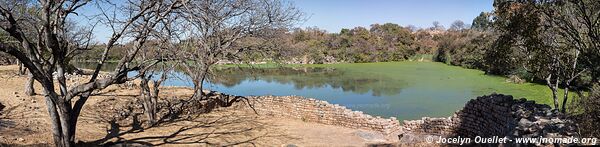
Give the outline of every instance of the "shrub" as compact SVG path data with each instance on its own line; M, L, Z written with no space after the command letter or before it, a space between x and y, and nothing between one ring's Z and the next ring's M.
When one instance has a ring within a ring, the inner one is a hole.
M595 84L587 96L584 94L580 94L579 98L575 98L570 105L570 112L571 116L577 123L582 137L600 137L600 88L599 84Z

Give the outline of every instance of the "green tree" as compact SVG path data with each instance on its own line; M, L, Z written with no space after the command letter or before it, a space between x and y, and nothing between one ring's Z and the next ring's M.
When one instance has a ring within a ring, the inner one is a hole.
M491 17L492 13L485 12L481 12L473 21L471 27L471 29L474 29L482 31L491 29L492 27L493 21L492 23Z
M495 27L500 34L500 38L496 41L495 50L502 55L510 55L509 63L516 65L525 70L533 75L535 79L543 79L552 91L555 109L559 109L560 104L557 92L561 86L564 90L562 106L561 111L566 112L566 104L569 97L569 90L577 87L576 85L584 85L583 81L576 79L587 73L592 77L590 82L597 82L598 76L596 75L599 61L598 54L599 46L597 42L600 41L599 32L600 6L596 1L580 1L576 0L554 1L511 1L497 0L494 4L496 11Z

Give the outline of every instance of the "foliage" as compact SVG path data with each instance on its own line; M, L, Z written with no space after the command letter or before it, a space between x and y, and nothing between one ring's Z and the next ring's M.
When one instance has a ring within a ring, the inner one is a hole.
M386 23L382 25L378 24L373 24L369 29L362 27L356 27L352 29L343 29L338 33L329 33L323 30L317 28L295 29L290 32L278 32L280 37L278 40L280 45L278 51L275 55L263 56L265 58L280 59L288 63L324 63L347 62L351 63L374 62L379 62L400 61L405 60L415 55L417 50L415 38L410 29L391 23Z
M597 127L600 126L600 110L600 85L594 85L588 95L580 94L579 98L575 99L570 105L571 114L578 124L579 129L582 137L600 137L600 129Z
M486 50L489 50L490 45L495 37L494 35L488 32L483 32L472 29L466 29L462 28L462 29L448 31L436 37L437 45L437 49L434 55L434 61L443 62L452 65L460 66L468 68L478 69L485 70L484 62L483 58Z
M14 64L15 58L3 52L0 52L0 65L9 64ZM3 43L11 44L14 46L15 42L16 43L7 33L6 31L0 30L0 42Z
M486 60L490 73L507 75L518 69L530 73L531 80L538 81L545 81L549 88L553 93L554 105L557 110L559 106L557 90L564 89L565 93L562 104L562 111L565 112L569 89L585 89L586 85L598 82L595 70L599 61L597 57L597 52L600 48L597 44L600 32L598 22L599 18L600 5L592 1L514 1L496 0L494 4L495 8L495 20L494 25L499 37L494 46L494 50L488 51ZM592 81L582 81L581 77L589 75Z
M492 28L493 22L491 19L492 14L488 12L481 12L473 21L471 27L471 29L475 29L481 31L488 30Z

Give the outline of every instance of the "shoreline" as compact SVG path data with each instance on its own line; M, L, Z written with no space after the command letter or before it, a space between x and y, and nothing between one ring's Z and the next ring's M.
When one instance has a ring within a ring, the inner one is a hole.
M313 146L364 146L377 144L382 145L444 145L442 144L428 144L423 138L434 136L439 137L466 136L470 137L509 134L516 132L515 138L532 134L543 135L554 133L563 136L573 136L574 128L570 120L564 118L557 112L551 112L548 105L540 104L523 99L515 100L511 96L493 95L479 97L468 102L452 116L445 118L434 118L424 117L420 120L405 120L401 123L395 117L387 118L373 116L325 101L297 96L248 96L244 97L224 94L213 91L206 91L211 101L201 104L203 109L208 106L208 111L190 120L177 121L170 124L185 128L205 123L218 122L225 117L228 121L212 127L228 127L233 130L254 130L234 135L242 138L259 134L259 138L267 132L277 132L279 136L295 136L290 138L269 137L256 142L263 145L286 144ZM146 128L141 132L121 135L104 139L102 137L121 130L134 130L136 121L144 121L141 112L141 107L135 104L140 90L130 84L111 86L91 98L82 113L82 119L78 120L77 140L88 143L128 143L128 140L135 140L142 136L151 137L155 134L168 134L181 129L170 125ZM0 85L0 101L7 107L2 113L10 112L1 121L9 125L0 126L0 130L8 133L0 135L0 143L5 144L24 145L47 144L52 142L45 108L42 96L22 96L20 91L25 77L16 75L15 67L0 66L0 79L8 84ZM159 101L175 100L190 97L193 89L183 86L164 86ZM193 128L187 133L207 133L211 128ZM524 126L528 128L541 128L539 133L522 131ZM147 141L153 145L164 145L165 141ZM525 124L521 124L524 118L537 118ZM212 142L219 144L227 144L216 138ZM557 126L567 127L567 129L551 129ZM123 117L123 110L130 109ZM74 76L74 81L83 76ZM36 82L36 91L41 91ZM230 127L230 123L237 124Z
M183 139L188 134L213 134L204 139L206 143L223 145L239 143L251 143L266 146L296 145L303 146L366 146L370 144L385 144L392 143L379 133L374 131L337 126L305 121L301 120L263 115L257 115L247 109L241 110L236 107L229 107L217 108L209 113L201 114L190 120L182 120L155 127L145 128L141 131L128 132L133 129L131 125L132 115L111 125L109 118L120 117L120 110L127 110L128 104L135 103L139 90L135 87L128 87L124 85L113 85L102 91L95 96L90 97L82 112L81 118L78 122L76 140L82 143L93 143L99 141L103 144L113 142L130 143L135 140L155 145L166 145L170 144L160 139L143 139L148 138L160 137L169 140L180 140L175 142L189 142L196 139L203 139L205 135ZM0 87L0 103L6 106L0 118L0 145L39 145L43 146L53 144L48 116L45 106L44 99L42 95L26 96L21 92L26 80L26 76L18 76L15 70L18 66L0 66L0 79L3 83ZM160 102L175 98L189 97L192 91L186 87L166 87L161 92ZM114 125L120 126L115 130L122 135L105 139L109 134L115 134ZM139 112L140 108L134 108L134 113L142 122L144 118ZM41 86L36 82L34 86L37 92L41 92ZM190 129L178 133L181 127ZM174 134L173 138L166 137ZM222 137L209 137L216 135ZM225 134L220 133L233 132Z

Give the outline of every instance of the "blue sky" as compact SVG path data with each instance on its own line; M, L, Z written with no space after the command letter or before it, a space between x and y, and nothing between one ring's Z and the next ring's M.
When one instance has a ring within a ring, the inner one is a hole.
M389 22L399 24L403 26L412 25L423 28L431 27L433 21L438 21L447 28L456 20L460 20L469 25L475 17L484 11L489 12L493 10L493 0L287 0L293 3L304 12L309 19L296 25L301 28L310 27L316 27L327 30L329 32L338 32L343 28L353 28L359 26L368 27L372 24L377 23L381 24ZM110 36L112 31L108 30L110 28L100 25L95 28L95 40L102 42L106 42ZM87 22L86 19L82 19L83 15L96 14L99 12L94 4L81 8L84 14L81 16L75 16L76 21Z
M291 0L294 4L305 12L310 18L299 26L302 27L310 27L315 26L330 32L338 32L342 28L353 28L357 26L367 27L372 24L389 22L398 24L405 26L410 24L424 28L431 27L433 21L438 21L447 28L454 20L460 20L470 25L472 21L482 11L488 12L493 10L493 0Z

